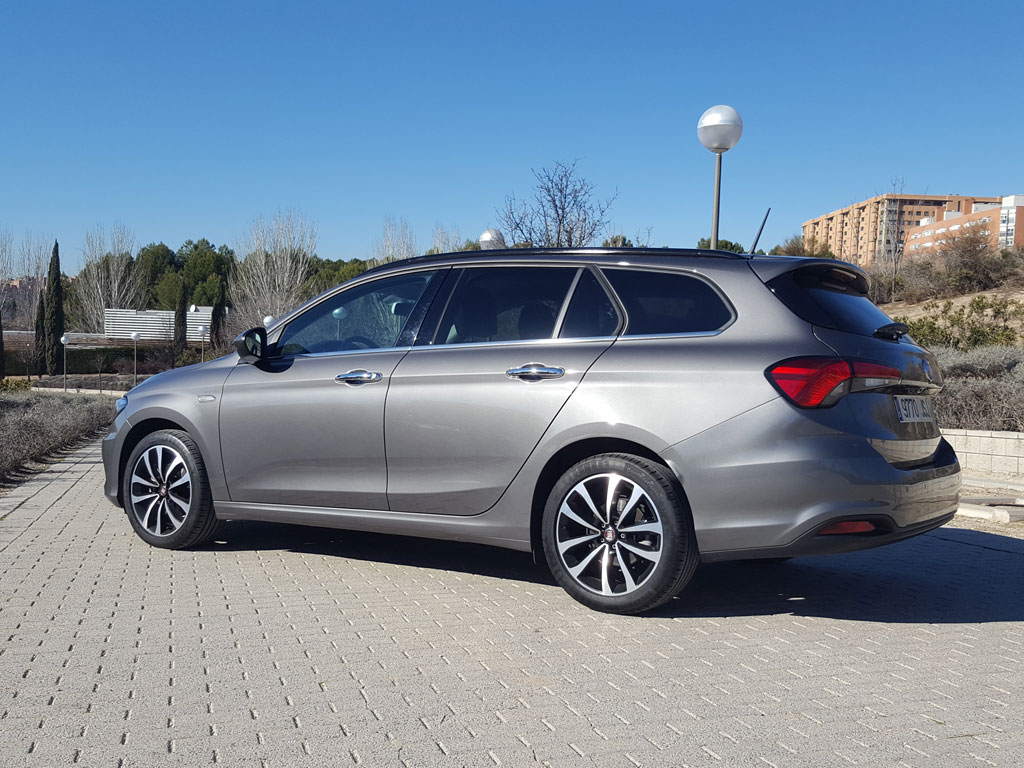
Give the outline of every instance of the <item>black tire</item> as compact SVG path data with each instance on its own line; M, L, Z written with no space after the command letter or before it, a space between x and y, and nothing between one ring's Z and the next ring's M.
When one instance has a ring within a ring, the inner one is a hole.
M205 464L197 445L186 432L178 430L160 430L144 437L131 453L125 466L122 488L124 508L132 525L139 537L153 546L171 549L179 549L201 545L213 538L219 526L214 510Z
M690 510L678 481L665 466L635 455L610 453L593 456L569 468L553 487L543 511L542 542L546 561L557 582L575 599L593 609L609 613L634 614L651 610L676 596L690 580L700 560ZM585 500L603 492L605 500L590 507ZM605 514L609 497L614 512ZM638 487L642 496L635 496Z

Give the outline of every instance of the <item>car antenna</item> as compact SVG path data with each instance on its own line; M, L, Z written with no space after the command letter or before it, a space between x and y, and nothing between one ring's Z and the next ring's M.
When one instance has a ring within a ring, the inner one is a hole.
M763 229L772 208L769 207L761 223L760 227L754 240L753 244L750 249L749 253L753 254L755 251L759 240L762 233Z

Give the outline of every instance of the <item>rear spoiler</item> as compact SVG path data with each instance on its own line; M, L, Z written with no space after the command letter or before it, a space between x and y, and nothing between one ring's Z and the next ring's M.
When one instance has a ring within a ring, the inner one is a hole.
M751 270L766 284L773 279L785 274L798 271L803 275L817 277L823 281L827 281L831 273L837 281L852 286L861 293L867 294L870 280L867 274L859 267L850 263L833 259L824 259L801 257L776 258L768 257L753 257L748 262Z

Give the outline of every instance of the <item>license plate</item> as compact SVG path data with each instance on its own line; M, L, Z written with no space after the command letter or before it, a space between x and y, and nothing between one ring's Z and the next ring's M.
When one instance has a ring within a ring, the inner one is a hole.
M932 422L931 398L926 396L893 396L898 420L902 423Z

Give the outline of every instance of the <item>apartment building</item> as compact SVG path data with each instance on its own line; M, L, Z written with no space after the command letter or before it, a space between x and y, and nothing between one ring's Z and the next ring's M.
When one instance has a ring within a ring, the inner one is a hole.
M826 248L839 258L865 267L905 247L907 232L928 217L936 220L947 213L971 214L980 206L998 207L1001 203L1000 197L978 197L955 195L927 195L887 194L874 197L804 222L802 231L805 242L813 241L820 247Z
M1024 247L1024 195L1004 196L998 204L978 204L972 212L940 211L937 218L927 217L906 232L905 253L909 256L924 256L932 249L977 226L981 234L988 236L994 248ZM1019 220L1022 224L1022 229L1015 226Z

